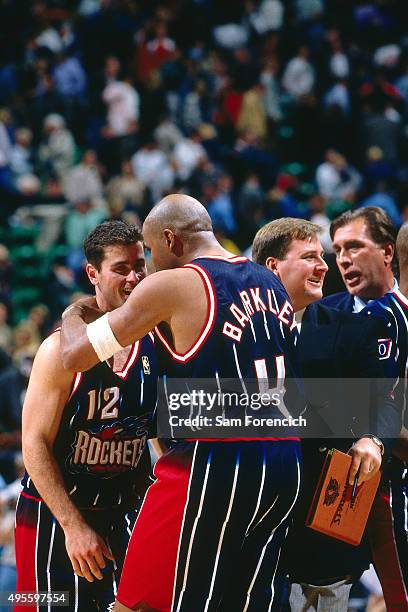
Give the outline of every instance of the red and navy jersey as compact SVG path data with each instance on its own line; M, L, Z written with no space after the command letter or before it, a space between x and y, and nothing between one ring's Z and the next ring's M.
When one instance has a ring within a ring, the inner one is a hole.
M281 282L271 271L240 256L228 258L212 256L198 258L184 267L193 269L200 275L206 291L208 307L207 317L199 337L191 348L184 354L177 353L163 325L155 328L160 373L167 378L216 379L217 383L225 379L233 379L241 382L245 391L245 380L259 381L261 388L274 387L277 379L297 378L299 370L296 347L297 331L293 308Z
M408 369L408 299L398 290L394 290L389 292L379 299L369 303L362 313L380 318L384 321L387 329L386 337L378 339L379 347L379 359L383 361L387 375L394 377L398 377L398 382L394 393L395 399L403 414L403 421L406 427L408 423L407 403L408 401L407 379Z
M76 506L86 508L100 508L130 503L136 495L144 493L149 481L150 462L147 441L156 404L157 384L157 364L152 333L132 345L126 362L121 372L114 372L108 362L101 362L88 371L76 374L71 394L65 406L54 444L53 452L63 477L66 489ZM40 497L31 479L26 473L22 483L27 494Z

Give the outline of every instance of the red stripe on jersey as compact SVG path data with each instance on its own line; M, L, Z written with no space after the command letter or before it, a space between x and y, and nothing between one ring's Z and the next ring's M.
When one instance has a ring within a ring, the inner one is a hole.
M138 356L140 348L140 341L136 341L132 346L127 359L121 371L115 371L114 373L122 379L126 379L128 375L131 368L135 362Z
M207 317L202 329L198 338L191 348L186 352L181 354L174 351L167 340L158 327L154 328L157 336L168 352L172 355L173 359L181 363L186 363L195 355L207 339L214 325L216 314L216 309L217 305L216 298L216 294L210 277L207 271L198 265L193 264L189 264L183 267L196 270L202 278L207 298Z
M300 437L265 437L263 438L255 437L253 438L198 438L200 439L194 438L186 438L185 441L190 442L241 442L266 441L295 441L300 442Z
M394 297L405 307L403 308L408 308L408 299L400 292L402 291L396 290L398 291L393 291L391 292Z
M37 525L37 521L35 524L28 524L22 525L17 523L15 534L15 544L17 577L17 583L16 588L17 592L23 591L33 592L37 592L36 569ZM13 612L36 612L37 606L20 606L16 605ZM42 501L29 496L22 493L25 497L29 497L36 501ZM40 510L40 505L38 505L38 513Z
M165 456L157 461L154 472L157 479L148 489L131 537L128 547L117 596L118 602L134 610L137 603L142 602L161 612L170 612L173 594L179 544L188 496L191 468L191 462L183 463L179 460L174 460L169 456Z
M204 259L219 260L224 261L228 263L234 264L247 262L248 260L249 259L243 256L235 256L228 258L220 256L201 256L203 257L198 257L193 260L195 261L199 259Z
M390 502L390 495L389 482L385 481L380 483L380 489L375 498L369 517L367 526L371 551L376 570L381 583L387 610L394 611L408 610L407 595L401 570L395 538L393 518Z
M68 399L67 402L70 400L78 388L82 380L83 376L83 372L80 372L76 373L72 389Z
M28 494L24 491L22 491L21 493L21 497L22 496L29 499L34 500L34 501L39 502L44 501L41 498L35 497L29 494Z

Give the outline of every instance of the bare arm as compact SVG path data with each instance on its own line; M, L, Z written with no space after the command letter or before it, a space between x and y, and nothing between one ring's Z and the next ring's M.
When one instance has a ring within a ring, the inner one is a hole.
M119 343L124 347L143 337L158 324L163 321L170 321L177 304L176 294L185 274L186 270L171 270L155 273L144 280L134 289L125 303L120 307L109 313L108 321L114 334ZM86 371L99 362L98 358L87 337L85 319L85 308L81 299L77 304L69 307L65 312L63 316L61 339L62 355L62 361L65 368L78 371Z
M92 583L93 576L102 579L100 568L106 566L103 557L112 558L111 554L100 536L89 527L67 493L60 470L53 453L53 447L60 423L63 410L70 393L75 373L63 369L61 360L59 333L55 333L43 342L35 358L23 409L22 429L23 435L23 457L26 468L40 494L65 532L67 552L75 572Z
M164 440L157 438L150 438L149 442L155 454L157 459L161 457L168 449L168 447L164 441Z

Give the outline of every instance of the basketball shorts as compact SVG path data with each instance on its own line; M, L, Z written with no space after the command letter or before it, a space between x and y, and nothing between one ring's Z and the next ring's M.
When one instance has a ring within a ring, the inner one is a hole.
M128 543L137 514L137 508L130 510L117 507L111 509L83 511L84 518L90 526L102 536L112 551L115 562L105 559L106 566L102 571L104 579L90 582L74 573L70 560L66 551L64 532L46 505L42 500L29 495L23 491L20 496L16 510L16 539L17 591L44 592L65 591L69 596L69 605L65 607L50 606L46 605L35 607L15 607L15 612L44 612L65 610L71 612L86 612L109 611L113 605Z
M300 484L300 458L299 441L279 441L195 442L179 441L159 459L155 467L156 480L147 492L130 541L117 597L124 606L135 609L139 602L161 612L237 612L242 611L261 612L269 610L275 594L275 575L281 548L288 530L288 520L297 498Z

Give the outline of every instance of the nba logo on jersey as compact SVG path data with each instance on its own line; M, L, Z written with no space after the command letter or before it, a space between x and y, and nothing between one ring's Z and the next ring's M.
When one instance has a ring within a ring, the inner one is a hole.
M149 359L146 355L142 356L142 362L144 374L149 375L150 373L150 364Z

